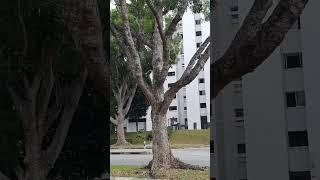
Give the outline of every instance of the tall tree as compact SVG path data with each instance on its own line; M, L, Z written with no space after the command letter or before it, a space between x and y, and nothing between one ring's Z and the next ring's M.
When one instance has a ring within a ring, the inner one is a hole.
M172 47L174 40L176 28L189 4L189 0L177 1L145 1L141 0L131 1L129 5L125 0L114 1L121 18L121 26L117 25L116 19L111 19L111 31L119 46L123 51L127 59L134 78L146 97L152 109L153 154L153 158L150 164L150 169L151 175L156 176L160 171L172 168L197 168L194 166L188 165L180 161L173 157L171 150L167 133L167 127L166 114L169 106L178 91L183 87L191 82L196 77L203 67L209 56L209 38L207 38L190 61L190 62L182 76L169 90L165 92L163 85L167 76L171 64L175 61L174 52ZM152 67L152 85L147 84L143 75L142 60L139 47L143 47L151 49L152 58L150 59ZM145 25L138 19L145 19L145 16L152 17L151 26L152 32L149 37L144 35ZM130 13L138 9L139 11L134 18ZM175 11L174 16L170 15ZM140 9L148 9L143 11Z

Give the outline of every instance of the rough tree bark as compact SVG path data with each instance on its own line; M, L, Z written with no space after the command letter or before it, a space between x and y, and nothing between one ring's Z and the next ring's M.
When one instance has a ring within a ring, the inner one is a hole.
M117 113L114 117L116 118L110 117L110 121L116 125L117 127L117 139L116 146L120 146L130 144L126 141L125 137L125 133L124 128L125 118L129 111L134 97L137 89L137 84L135 84L131 87L128 86L128 84L127 80L123 80L120 85L115 89L117 90L113 90L113 94L115 97L117 104Z

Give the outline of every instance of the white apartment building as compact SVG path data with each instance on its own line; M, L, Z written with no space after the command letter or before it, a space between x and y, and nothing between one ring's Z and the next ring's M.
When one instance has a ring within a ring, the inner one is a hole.
M210 95L210 60L208 60L203 69L195 79L195 80L185 87L180 90L176 95L176 97L171 104L167 113L168 127L174 125L182 129L204 129L208 128L208 124L210 121L209 115ZM184 15L182 21L179 23L177 33L181 34L183 43L181 52L178 56L177 63L172 65L168 73L164 86L165 91L169 89L171 85L177 81L182 75L190 60L200 45L210 34L210 23L205 21L202 14L194 14L189 8ZM149 131L152 129L151 118L151 109L149 108L147 116L139 120L141 122L136 122L136 120L127 120L126 127L127 132L134 132L143 129Z
M265 62L253 72L230 84L223 90L213 102L212 137L214 144L212 171L211 177L221 180L320 180L320 123L319 119L320 101L320 85L315 79L320 76L319 46L320 38L320 25L314 21L320 7L320 1L309 1L299 21L292 29L281 44ZM219 58L227 48L252 4L255 0L223 0L218 3L212 18L214 24L212 30L214 44L212 61ZM274 1L274 6L279 2Z

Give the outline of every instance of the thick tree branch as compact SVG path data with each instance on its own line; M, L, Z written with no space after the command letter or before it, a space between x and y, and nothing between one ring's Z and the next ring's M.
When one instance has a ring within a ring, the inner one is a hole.
M160 35L161 39L163 42L167 41L164 33L163 27L163 23L162 12L161 8L157 8L152 4L150 0L146 0L146 2L152 13L155 18L157 26L158 31ZM161 9L159 10L156 9Z
M179 80L175 83L174 83L172 87L165 92L164 96L164 100L162 103L161 108L161 112L166 113L167 110L174 97L179 90L191 82L197 77L199 73L203 68L210 56L210 47L209 42L210 36L209 36L197 51L194 55L190 61L188 66L190 65L189 72L183 74Z
M210 35L201 45L197 50L195 54L193 55L188 64L186 68L181 77L184 77L189 75L191 71L194 67L194 66L202 54L203 52L207 47L210 42L211 38L210 37Z
M139 32L131 32L133 37L139 45L139 47L143 47L143 49L145 45L146 46L150 49L153 49L153 45L151 41L150 40L145 38L145 33L144 35L143 29L139 23L137 23L139 27ZM116 36L118 41L120 37L119 36L120 34L124 34L124 28L122 26L114 24L112 20L110 20L110 26L112 35L116 38ZM123 47L125 47L124 45Z
M116 120L112 117L110 115L110 122L111 122L115 125L117 125L117 120Z
M45 156L44 159L47 163L48 165L48 169L52 168L60 153L62 149L69 130L69 128L73 118L73 115L76 109L79 102L80 97L82 93L84 84L88 74L86 68L84 71L80 73L79 77L70 84L64 91L65 97L64 95L65 100L63 108L60 116L59 123L52 140L50 144L45 152Z
M120 98L121 96L121 101L125 103L126 99L126 94L128 89L128 85L127 80L123 80L123 83L121 85L122 88Z
M5 174L0 171L0 180L10 180L10 178L8 178Z
M241 77L246 74L252 72L269 57L280 44L288 32L301 14L306 5L309 0L292 0L294 1L281 0L276 7L272 14L267 21L262 24L260 30L257 31L255 36L240 45L231 43L229 50L219 59L211 65L211 76L212 74L211 83L215 85L211 89L212 98L215 98L220 91L229 83L235 79Z
M237 45L239 46L249 40L250 40L255 37L257 32L261 29L262 22L266 16L266 15L268 11L272 6L273 2L273 0L255 0L249 12L245 18L241 27L238 31L233 40L231 44L232 45ZM232 49L232 46L229 46L228 50Z
M173 18L171 22L166 30L165 34L166 38L171 39L172 37L172 36L176 30L177 25L181 20L187 8L188 4L188 0L182 0L181 5L176 9L178 9L177 13L174 18Z
M54 84L54 76L52 70L51 65L48 65L51 67L47 68L43 75L44 77L41 82L41 85L38 94L37 103L36 108L37 106L37 118L39 121L39 128L40 136L42 137L45 135L47 128L45 127L49 125L46 125L46 120L48 109L49 102L52 92Z
M151 92L150 88L145 82L143 76L141 64L139 55L134 43L132 36L129 22L127 5L125 0L119 0L119 4L121 11L122 17L124 24L124 34L125 38L130 54L131 55L127 56L127 57L129 61L129 65L134 78L135 78L139 86L144 93L147 99L150 104L154 104L155 103L155 99L152 93Z
M137 84L135 84L134 87L133 87L129 89L129 93L127 94L125 106L124 111L124 115L127 115L129 111L134 97L136 92L137 86Z

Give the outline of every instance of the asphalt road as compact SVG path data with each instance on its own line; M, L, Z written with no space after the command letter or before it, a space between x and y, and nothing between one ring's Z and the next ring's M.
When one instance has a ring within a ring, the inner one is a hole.
M194 165L205 166L210 166L210 149L208 148L190 148L186 149L172 149L174 156L186 163ZM152 154L113 154L110 156L111 160L111 165L124 165L143 166L148 164L148 163L152 158Z

